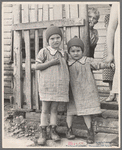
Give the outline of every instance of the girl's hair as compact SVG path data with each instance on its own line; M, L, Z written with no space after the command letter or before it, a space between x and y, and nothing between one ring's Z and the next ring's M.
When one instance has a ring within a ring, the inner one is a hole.
M100 14L98 10L96 8L92 7L90 8L88 8L88 14L93 13L96 15L97 19L98 20L99 20Z

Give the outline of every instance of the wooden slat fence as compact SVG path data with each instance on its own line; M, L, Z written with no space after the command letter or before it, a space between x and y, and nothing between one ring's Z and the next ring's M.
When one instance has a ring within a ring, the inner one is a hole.
M15 84L16 82L15 90L15 94L14 94L17 105L16 109L20 109L28 111L33 111L34 108L37 111L41 110L40 109L40 105L38 91L38 85L37 81L38 77L38 72L40 71L35 71L34 68L35 67L31 60L31 49L30 42L31 36L29 31L34 30L34 37L35 59L37 55L37 54L39 50L39 36L43 37L43 47L47 46L47 44L45 34L46 28L50 26L52 24L58 26L62 31L64 35L63 41L60 47L67 51L66 47L67 41L71 39L72 37L77 36L83 39L83 40L85 44L85 53L87 54L89 50L88 32L87 13L87 5L71 4L61 4L57 5L47 4L43 5L39 4L40 5L34 4L15 4L14 7L14 24L12 28L14 32L14 66ZM26 55L24 65L22 62L22 38L24 38L25 46L25 51ZM22 36L22 32L23 34L25 36ZM23 80L23 75L25 76Z

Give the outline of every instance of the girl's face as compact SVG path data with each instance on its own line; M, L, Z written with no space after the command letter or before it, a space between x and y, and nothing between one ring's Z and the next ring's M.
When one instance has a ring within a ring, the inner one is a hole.
M58 49L61 43L61 36L59 34L55 34L51 36L50 36L49 40L49 44L52 48L57 49Z
M77 60L81 59L83 55L83 51L82 51L81 47L79 47L73 46L72 48L71 46L69 53L72 58L72 59Z
M95 27L94 26L98 21L97 17L95 13L91 12L91 14L90 12L88 16L89 18L89 27L91 28Z

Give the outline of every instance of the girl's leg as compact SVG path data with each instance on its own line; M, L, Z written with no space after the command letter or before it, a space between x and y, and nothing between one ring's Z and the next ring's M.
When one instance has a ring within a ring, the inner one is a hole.
M87 129L88 132L87 137L87 143L90 144L94 143L94 133L92 124L92 120L90 115L86 115L82 117L84 117L84 119Z
M50 102L42 102L42 106L41 119L40 117L41 122L40 126L41 128L41 132L38 140L38 144L41 145L45 145L46 141L46 134L47 136L46 132L46 128L48 125L48 118L49 112L50 108L49 110L50 104Z
M83 115L85 123L88 129L92 128L91 127L91 124L92 120L90 115L85 115L84 117Z
M44 101L43 103L42 101L42 106L41 119L41 125L39 126L48 126L48 118L50 110L50 106L51 102Z
M60 138L56 131L57 121L57 114L58 104L60 103L56 102L52 102L51 105L50 116L50 120L51 130L50 135L52 140L56 141L60 140Z
M74 139L75 137L75 135L73 135L72 126L73 119L73 115L67 115L66 121L67 123L67 131L66 135L67 139Z
M67 115L67 118L66 119L68 128L71 128L72 127L73 117L72 115Z

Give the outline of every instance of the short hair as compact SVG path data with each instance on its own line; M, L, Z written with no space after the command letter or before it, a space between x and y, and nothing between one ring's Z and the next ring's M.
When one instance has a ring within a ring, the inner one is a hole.
M88 15L90 13L94 13L96 16L98 21L100 17L100 14L98 10L96 8L92 7L90 8L88 8Z

